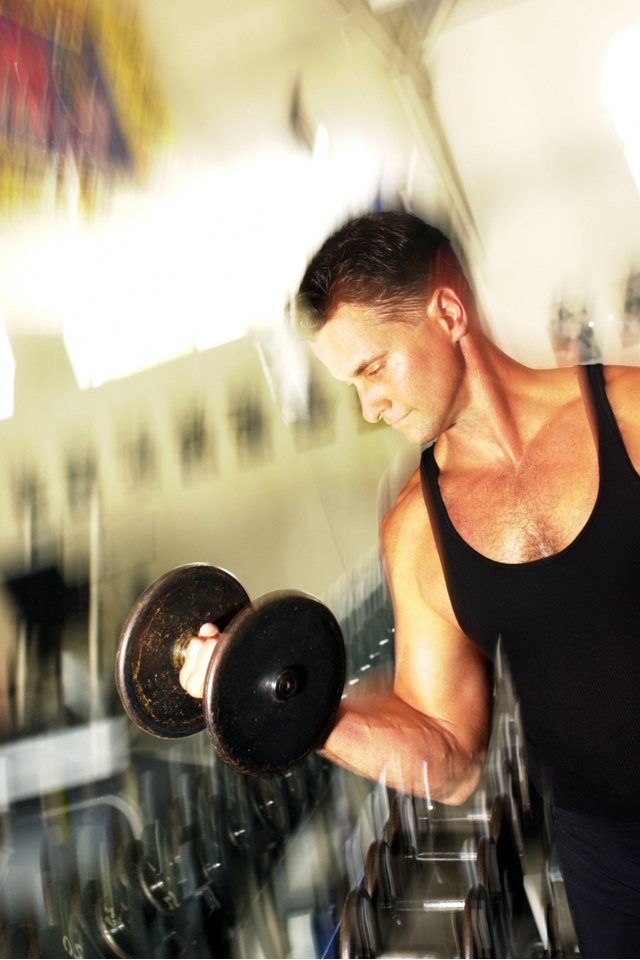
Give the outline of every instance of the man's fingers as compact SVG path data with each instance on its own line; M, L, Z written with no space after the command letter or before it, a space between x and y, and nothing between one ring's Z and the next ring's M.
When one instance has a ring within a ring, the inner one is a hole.
M193 697L201 699L203 695L205 678L208 666L220 634L219 630L212 624L204 624L200 629L198 637L193 637L186 648L185 657L179 676L179 681L182 687Z

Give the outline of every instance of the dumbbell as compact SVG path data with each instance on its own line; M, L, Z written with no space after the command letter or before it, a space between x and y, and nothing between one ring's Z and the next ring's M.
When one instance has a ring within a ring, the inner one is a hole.
M341 913L339 954L342 958L411 957L462 957L467 958L504 956L495 947L490 925L487 921L488 907L487 893L481 885L469 889L457 901L430 901L423 904L423 909L414 913L412 923L383 930L379 928L379 917L371 896L364 885L360 884L348 893Z
M80 894L75 836L71 838L58 836L57 830L43 836L40 854L40 877L42 888L42 901L49 931L57 931L57 941L53 945L56 952L41 952L38 956L65 956L81 957L102 956L96 945L90 938L81 921ZM9 956L30 956L24 953L13 952Z
M487 894L493 919L493 935L497 942L506 943L504 956L537 956L540 949L539 933L525 889L523 868L513 812L513 798L508 794L495 796L489 809L481 796L468 808L444 812L436 803L432 812L418 799L404 794L395 796L389 819L385 826L384 837L392 851L401 859L417 868L420 864L437 863L444 874L459 860L458 867L466 874L467 880L481 885ZM468 859L473 850L470 841L476 848L476 855Z
M399 853L394 854L385 840L374 840L367 853L363 884L369 895L375 912L380 935L388 951L406 949L410 942L415 947L421 942L432 950L438 942L440 950L450 937L459 938L468 891L479 884L487 892L493 940L498 944L506 942L500 906L502 891L495 840L485 834L474 847L470 842L457 861L453 860L446 849L444 859L440 859L436 848L428 859L407 859ZM428 954L450 956L455 953ZM502 951L499 956L512 955Z
M161 956L228 956L228 923L226 910L218 897L211 874L218 865L207 859L209 849L205 838L191 825L181 828L170 822L176 815L175 806L169 810L167 823L146 823L140 840L130 841L119 851L112 870L85 889L85 917L96 941L108 947L115 943L120 957ZM133 904L143 913L137 924L131 922ZM213 950L213 943L226 953L192 952L196 944L199 950ZM116 879L123 889L120 897L113 896ZM132 937L137 937L138 949L131 950Z
M374 908L367 890L360 885L349 891L342 909L340 924L340 939L339 956L345 960L352 958L363 960L381 956L384 946L381 940Z
M205 729L221 760L240 773L261 776L286 770L325 742L342 697L346 667L344 640L339 624L330 610L314 597L298 591L270 592L252 603L246 591L230 572L206 563L193 563L174 568L151 583L138 598L122 627L116 658L116 686L123 705L131 720L143 730L159 738L184 738ZM185 693L178 680L187 645L205 621L215 623L222 633L207 670L202 702Z
M518 844L513 828L512 799L509 795L496 795L489 806L485 798L482 794L472 806L467 805L453 811L441 805L433 804L407 794L397 794L393 799L389 816L384 829L384 838L389 844L393 851L409 859L460 859L465 842L470 840L476 843L484 836L493 838L498 846L502 868L507 869L512 884L521 885L522 869Z
M514 828L513 799L508 794L494 796L490 807L485 805L482 798L469 809L462 806L459 811L443 816L437 804L432 814L425 802L406 794L399 794L394 797L389 817L384 830L384 837L393 852L410 861L460 860L461 864L466 843L470 840L476 845L482 840L493 840L501 885L505 894L505 903L512 914L521 913L527 904L521 855Z

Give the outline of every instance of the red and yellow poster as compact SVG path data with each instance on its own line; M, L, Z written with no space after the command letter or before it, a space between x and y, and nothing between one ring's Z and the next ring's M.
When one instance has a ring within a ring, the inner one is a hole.
M0 0L0 208L14 207L38 201L43 185L53 177L61 190L72 168L79 182L83 202L90 208L96 189L123 177L139 176L144 171L165 129L164 109L150 69L142 28L132 3L115 0Z

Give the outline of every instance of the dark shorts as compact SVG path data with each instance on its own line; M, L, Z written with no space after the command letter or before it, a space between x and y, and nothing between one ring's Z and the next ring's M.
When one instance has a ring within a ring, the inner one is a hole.
M620 958L640 957L640 810L638 817L611 819L578 814L555 808L554 817L558 856L582 957Z

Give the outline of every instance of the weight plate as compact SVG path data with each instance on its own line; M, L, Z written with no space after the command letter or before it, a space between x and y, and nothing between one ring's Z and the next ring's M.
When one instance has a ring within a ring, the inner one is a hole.
M179 684L179 675L184 647L205 622L212 622L222 631L226 629L233 618L251 603L248 595L235 577L223 569L204 563L195 563L178 567L159 577L144 590L132 608L122 628L116 659L116 686L126 712L140 728L159 738L178 738L197 733L205 727L201 701L188 695Z
M378 926L376 911L369 895L363 886L358 886L349 891L345 900L341 914L339 948L339 955L344 958L378 958L388 945L382 943Z
M208 734L222 759L239 773L259 776L282 771L299 761L326 739L341 699L345 678L345 647L341 629L331 611L316 599L306 594L292 591L266 594L236 617L211 661L205 685L203 708Z

